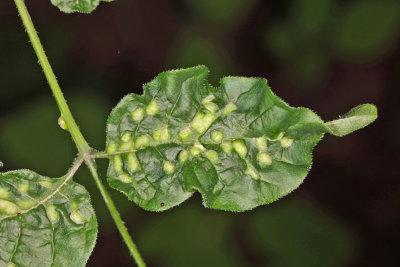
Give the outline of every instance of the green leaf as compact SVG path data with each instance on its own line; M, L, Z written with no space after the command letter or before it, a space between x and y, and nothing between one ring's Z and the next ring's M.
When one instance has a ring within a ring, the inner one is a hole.
M29 170L18 170L0 174L0 266L85 266L94 246L97 234L97 223L93 209L90 203L90 197L84 187L72 181L72 173L60 178L48 178L37 174Z
M59 8L62 12L69 13L77 12L86 13L90 13L99 5L100 1L106 2L110 2L114 0L51 0L51 3Z
M374 105L370 104L364 104L356 107L351 110L347 113L336 120L325 123L328 128L330 133L336 136L344 136L368 125L377 119L378 115L377 113L377 109Z
M224 77L219 88L215 88L207 83L208 68L202 66L187 69L164 72L144 86L144 95L131 94L122 99L110 115L107 126L107 154L110 158L108 173L108 182L114 188L122 192L144 209L156 211L165 210L181 203L197 191L202 194L205 206L217 209L241 211L274 201L296 189L303 181L309 171L312 160L311 150L321 139L324 133L331 131L315 113L305 108L292 108L272 93L266 81L260 78Z

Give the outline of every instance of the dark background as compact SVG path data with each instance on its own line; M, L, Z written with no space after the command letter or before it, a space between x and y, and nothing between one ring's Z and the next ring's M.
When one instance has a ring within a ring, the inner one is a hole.
M103 3L91 14L62 14L46 0L29 0L27 5L70 106L87 140L97 149L104 149L106 119L111 110L123 96L131 92L142 93L141 86L163 70L205 64L210 68L210 80L215 86L223 75L257 76L267 78L275 93L293 106L308 106L326 120L334 119L360 103L374 103L378 107L379 119L369 127L343 138L326 136L314 150L313 168L302 186L293 193L278 202L243 213L220 212L203 208L199 194L178 207L164 213L151 213L142 210L116 191L110 190L133 237L149 266L400 266L400 222L399 127L400 50L399 46L400 24L400 1L379 0L371 1L298 0L286 1L238 0L120 0L110 3ZM58 111L12 1L0 1L0 158L5 164L3 170L30 168L44 175L56 177L64 174L77 152L69 136L57 126ZM99 222L99 238L88 266L133 266L132 261L87 171L82 167L76 179L91 191ZM107 162L101 159L100 166L104 178Z

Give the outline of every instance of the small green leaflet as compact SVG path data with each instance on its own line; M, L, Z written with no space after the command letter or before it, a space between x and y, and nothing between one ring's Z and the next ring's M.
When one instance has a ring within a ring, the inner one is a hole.
M0 266L28 266L33 267L56 266L85 266L94 246L97 235L97 223L93 208L90 203L90 197L84 187L72 181L72 173L60 178L49 178L41 176L29 170L18 170L0 174Z
M328 122L325 124L328 128L330 133L336 136L344 136L354 131L364 127L369 124L373 122L377 117L377 109L374 105L368 104L364 104L366 105L361 105L354 108L340 118L336 120Z
M129 94L113 110L108 119L107 132L106 156L110 158L108 173L108 183L114 188L124 193L145 210L159 211L168 209L181 203L187 199L196 191L201 192L205 207L224 210L243 211L272 202L290 193L302 183L312 164L312 150L326 132L339 137L366 126L377 118L376 106L368 104L359 106L337 120L325 123L311 110L304 108L292 108L272 93L265 79L258 78L232 77L224 77L219 88L212 87L207 81L208 69L202 66L192 68L172 71L162 73L144 87L144 95Z
M110 2L114 0L51 0L51 3L55 6L57 6L60 10L61 11L67 13L79 12L84 13L90 13L99 5L100 1L106 2Z

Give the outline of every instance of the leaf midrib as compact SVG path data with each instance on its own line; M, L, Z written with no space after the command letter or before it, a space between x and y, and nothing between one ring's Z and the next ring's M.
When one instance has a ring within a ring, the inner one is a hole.
M80 166L84 159L83 160L83 156L71 169L67 175L65 177L64 181L50 194L46 197L40 201L37 202L37 204L28 209L24 210L19 210L18 214L13 215L9 215L2 218L0 218L0 222L6 219L17 217L18 217L31 211L32 210L37 208L42 205L48 201L59 192L74 175Z

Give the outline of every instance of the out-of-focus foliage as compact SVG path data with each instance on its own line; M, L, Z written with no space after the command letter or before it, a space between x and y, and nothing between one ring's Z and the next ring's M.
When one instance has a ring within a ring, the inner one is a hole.
M228 24L237 23L244 17L245 17L253 5L255 1L253 0L217 0L219 1L211 0L204 0L200 1L196 0L185 0L185 1L192 12L194 12L196 16L214 23L221 24Z
M0 46L0 51L7 51L7 53L2 53L2 59L0 62L0 70L8 70L1 75L2 89L0 89L0 99L9 99L16 98L24 94L30 94L35 91L36 86L46 86L46 82L42 75L41 71L37 64L37 60L29 45L25 47L15 47L15 43L26 44L27 42L26 32L22 31L19 24L13 25L9 27L0 24L1 39ZM67 35L61 33L60 26L57 28L51 26L40 31L44 43L48 44L48 48L46 51L51 59L56 58L57 60L52 66L58 70L65 71L63 63L66 59L65 50L68 45L68 40ZM9 88L19 88L14 90L9 90Z
M391 48L398 39L400 35L400 2L387 0L375 1L363 1L355 2L349 6L343 17L334 42L337 51L342 59L360 63L367 62L375 59L386 52L390 48Z
M39 98L32 103L22 106L7 118L3 120L3 125L0 131L0 137L1 147L3 151L13 151L7 154L7 160L19 167L25 167L36 170L47 175L54 176L62 175L68 168L76 154L76 150L67 132L60 130L57 122L59 115L56 105L51 97ZM101 148L103 141L105 137L98 134L98 132L104 132L104 122L106 121L107 111L104 107L109 105L105 100L88 95L77 94L69 96L69 104L75 112L77 119L81 125L89 125L82 130L89 141L96 147ZM43 156L38 157L36 153L44 153Z
M247 214L233 214L203 209L200 205L193 201L181 207L156 218L142 229L138 237L138 243L149 263L159 266L222 266L253 266L249 262L256 261L255 266L293 267L332 266L347 266L354 251L354 241L350 233L332 217L307 201L301 198L291 198L279 201L272 206L260 208ZM239 235L242 240L239 244L236 240Z
M189 33L185 32L178 36L170 50L169 61L168 67L181 68L186 68L201 64L209 67L211 71L209 80L214 84L217 84L222 76L226 75L231 68L231 64L229 56L221 49L213 41L198 34Z
M400 2L388 0L378 1L360 1L345 5L339 9L338 3L331 0L294 0L286 19L282 19L267 28L266 45L286 71L295 84L303 87L314 86L318 84L329 75L329 62L337 56L344 61L361 63L370 62L385 53L393 46L400 34Z
M247 234L250 238L248 243L253 245L258 252L266 259L267 266L281 267L313 267L324 266L328 267L343 266L348 266L354 251L352 239L347 230L333 220L327 214L308 202L299 198L286 201L282 201L278 204L263 212L257 212L246 229Z
M239 254L235 253L232 241L234 237L234 215L217 212L209 210L205 210L199 205L192 204L181 207L156 219L144 227L138 236L138 244L147 259L149 259L149 263L155 262L160 266L191 266L195 267L212 266L241 266Z

